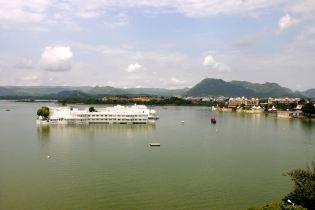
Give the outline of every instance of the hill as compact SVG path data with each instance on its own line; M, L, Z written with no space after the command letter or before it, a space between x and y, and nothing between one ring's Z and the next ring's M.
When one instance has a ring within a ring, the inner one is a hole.
M315 88L307 90L303 92L302 93L302 94L310 98L315 98Z
M96 86L93 88L86 92L92 95L125 95L129 93L125 90L120 88L116 88L109 86L103 86L105 87L100 86Z
M242 87L225 81L221 79L216 79L206 78L196 85L189 90L187 91L186 95L189 96L230 96L228 97L243 96L252 97L256 95L256 92L247 88Z
M246 88L256 92L256 95L260 97L285 97L285 96L289 97L293 97L298 96L298 94L293 92L293 91L288 88L283 87L276 83L272 83L268 82L262 84L256 83L252 83L245 81L231 81L232 84Z
M128 93L136 95L148 95L165 96L171 96L182 95L186 93L189 89L188 88L178 89L173 89L155 88L130 88L125 90L129 91L128 92Z
M146 95L165 96L172 96L184 94L188 89L189 88L177 89L173 89L153 88L125 88L125 89L108 86L100 87L102 86L97 86L86 92L92 95Z
M0 96L8 95L13 96L32 96L36 97L37 96L46 96L52 94L56 94L63 91L69 91L78 90L84 92L88 91L93 88L92 87L84 86L74 87L76 86L8 86L4 87L0 87L0 89L4 88L7 90L7 94L1 94L1 89L0 92Z
M237 96L256 97L260 97L264 98L269 97L306 97L299 92L294 92L288 88L278 85L280 84L267 82L262 84L257 83L253 83L245 81L235 81L227 82L223 80L219 79L214 79L208 78L203 80L199 83L186 92L188 96L220 96L233 97Z
M4 87L0 87L0 96L5 96L13 94L13 92L9 89Z
M60 100L60 99L77 98L90 98L91 96L81 91L77 90L65 90L67 91L62 91L56 94L52 94L51 97L52 98Z

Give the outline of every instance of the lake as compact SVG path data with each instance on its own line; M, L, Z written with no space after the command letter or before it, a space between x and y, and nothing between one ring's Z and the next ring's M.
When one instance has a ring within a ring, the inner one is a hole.
M300 167L304 168L314 160L315 148L315 122L298 120L277 119L271 116L212 112L208 107L180 107L176 106L154 107L160 117L155 126L151 125L98 125L76 126L37 126L35 122L37 108L48 103L19 103L0 100L0 209L6 210L25 209L156 209L244 209L257 206L280 199L290 191L292 184L289 178L281 174L290 169ZM160 142L162 147L148 147L149 142ZM212 125L209 120L212 115L216 116L217 124Z

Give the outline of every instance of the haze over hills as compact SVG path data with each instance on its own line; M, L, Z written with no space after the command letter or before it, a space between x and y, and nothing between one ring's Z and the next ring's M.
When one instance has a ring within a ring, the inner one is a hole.
M306 96L311 98L315 98L315 88L314 88L307 90L303 92L302 93Z
M151 95L162 96L166 96L183 95L188 89L189 88L177 89L173 89L153 88L126 88L126 89L111 87L112 86L99 87L101 86L97 86L86 92L93 95Z
M9 87L0 87L0 97L5 98L25 98L29 97L34 98L42 98L46 99L49 98L56 99L70 97L82 98L87 97L118 95L141 95L162 96L166 97L180 95L184 95L189 88L177 89L149 88L126 88L128 89L121 88L117 88L109 86L94 86L96 87L88 86L90 87L84 86L30 86L11 86Z
M315 98L315 89L310 89L303 92L295 92L285 87L283 87L276 83L267 82L262 84L243 81L234 81L228 82L221 79L206 78L191 88L175 89L151 88L117 88L109 86L94 86L96 87L88 86L10 86L0 87L0 98L28 98L26 97L34 98L57 99L70 98L68 97L77 98L97 97L115 95L127 95L131 96L138 95L164 96L165 97L180 95L185 96L199 96L203 97L210 96L219 96L234 97L238 96L255 97L306 97Z

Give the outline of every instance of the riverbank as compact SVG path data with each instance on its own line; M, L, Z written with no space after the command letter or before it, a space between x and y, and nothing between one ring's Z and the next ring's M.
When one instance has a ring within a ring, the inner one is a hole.
M248 114L271 114L277 117L277 118L290 119L314 119L315 117L315 116L309 117L310 116L305 116L302 110L277 110L269 111L262 108L257 108L245 109L239 108L241 109L235 109L226 107L212 106L211 109L212 111L227 112L243 113Z
M70 98L59 100L58 103L63 104L103 104L118 105L116 104L125 105L131 105L135 104L153 106L167 106L171 105L178 106L205 106L209 107L218 105L219 103L218 102L200 101L192 101L177 97L171 97L169 98L161 98L157 99L153 98L149 100L137 100L134 98L128 98L120 99L122 98L102 100L102 98L87 98L89 99L81 98Z

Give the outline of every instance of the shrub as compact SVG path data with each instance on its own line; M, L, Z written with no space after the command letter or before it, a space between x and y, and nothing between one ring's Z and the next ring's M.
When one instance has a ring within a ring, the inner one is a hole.
M310 210L314 210L315 208L315 163L313 162L312 166L311 166L307 169L295 169L285 173L286 176L290 176L293 182L294 182L294 186L293 191L286 196L283 200L285 200L289 199L294 203L302 206Z

